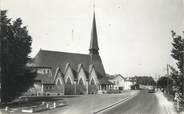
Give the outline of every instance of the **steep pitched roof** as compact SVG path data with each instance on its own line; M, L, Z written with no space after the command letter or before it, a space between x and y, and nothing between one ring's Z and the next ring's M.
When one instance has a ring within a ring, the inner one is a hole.
M82 64L85 71L86 72L90 71L89 70L89 66L92 64L94 64L95 70L102 75L105 76L105 72L104 69L100 56L97 57L95 61L96 62L91 62L91 60L90 55L86 54L69 53L65 52L52 51L44 50L40 50L36 56L35 55L34 61L35 67L51 67L52 69L52 74L54 75L57 68L58 68L58 66L63 74L66 67L67 63L68 65L68 62L73 70L74 74L76 74L78 67L79 64Z
M80 70L83 69L87 79L89 79L89 72L85 70L84 71L83 64L79 64L78 67L77 72L79 75Z
M36 81L41 81L42 84L54 84L54 82L53 77L48 74L41 74L39 72L35 78Z
M103 79L104 77L102 74L97 71L95 71L98 78L99 79ZM95 70L96 70L96 69L95 68Z
M60 68L58 67L55 72L54 76L52 76L53 78L54 83L55 82L59 74L60 74L62 78L64 78L64 74L62 73Z
M103 65L100 55L97 54L88 55L90 56L90 65L93 64L94 66L96 71L100 73L104 76L106 75L105 70L103 66Z
M52 67L52 73L55 74L55 71L58 66L61 70L63 74L67 63L71 63L70 64L73 70L77 71L78 64L83 64L84 69L87 71L88 71L89 63L89 61L90 63L89 58L90 60L89 55L85 54L70 53L64 52L51 51L45 50L40 50L36 56L35 56L34 60L34 64L37 66Z

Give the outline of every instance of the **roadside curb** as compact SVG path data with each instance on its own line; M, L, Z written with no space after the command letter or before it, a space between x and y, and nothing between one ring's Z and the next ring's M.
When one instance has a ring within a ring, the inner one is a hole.
M97 111L93 112L93 114L96 114L104 112L104 111L109 109L120 104L129 100L133 98L139 94L137 93L141 92L139 91L132 96L131 97L127 97L119 101L112 104L101 109Z

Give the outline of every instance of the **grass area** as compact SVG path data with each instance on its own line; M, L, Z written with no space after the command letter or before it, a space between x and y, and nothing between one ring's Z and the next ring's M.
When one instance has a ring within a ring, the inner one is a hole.
M48 102L61 101L65 101L62 99L68 97L66 98L77 97L75 96L58 96L60 97L55 96L57 97L47 96L42 97L44 96L40 97L42 96L36 96L34 97L26 97L26 100L25 101L17 100L13 102L9 103L8 104L7 106L11 108L26 107L35 106L39 105L43 102L47 102L50 103ZM5 105L3 106L4 105L0 106L3 108L5 107Z

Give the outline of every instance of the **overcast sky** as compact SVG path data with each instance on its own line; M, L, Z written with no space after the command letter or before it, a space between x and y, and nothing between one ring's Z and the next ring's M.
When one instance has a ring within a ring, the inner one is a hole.
M170 56L172 38L171 37L171 30L175 30L178 34L182 35L182 30L184 30L184 0L95 0L23 0L1 0L1 7L4 9L8 9L8 16L14 19L20 17L22 18L24 25L28 25L29 32L33 39L32 50L31 56L34 57L40 49L79 53L88 53L89 46L93 12L93 3L95 3L96 20L100 53L106 72L112 74L120 73L124 76L166 74L166 64L174 65L174 61Z

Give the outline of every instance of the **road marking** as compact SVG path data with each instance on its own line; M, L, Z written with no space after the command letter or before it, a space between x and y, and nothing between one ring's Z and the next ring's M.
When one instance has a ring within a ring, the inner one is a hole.
M136 92L133 96L129 97L127 97L117 102L110 105L95 112L92 113L95 114L99 114L108 110L111 108L112 108L127 101L131 99L137 95L138 95L139 92Z

